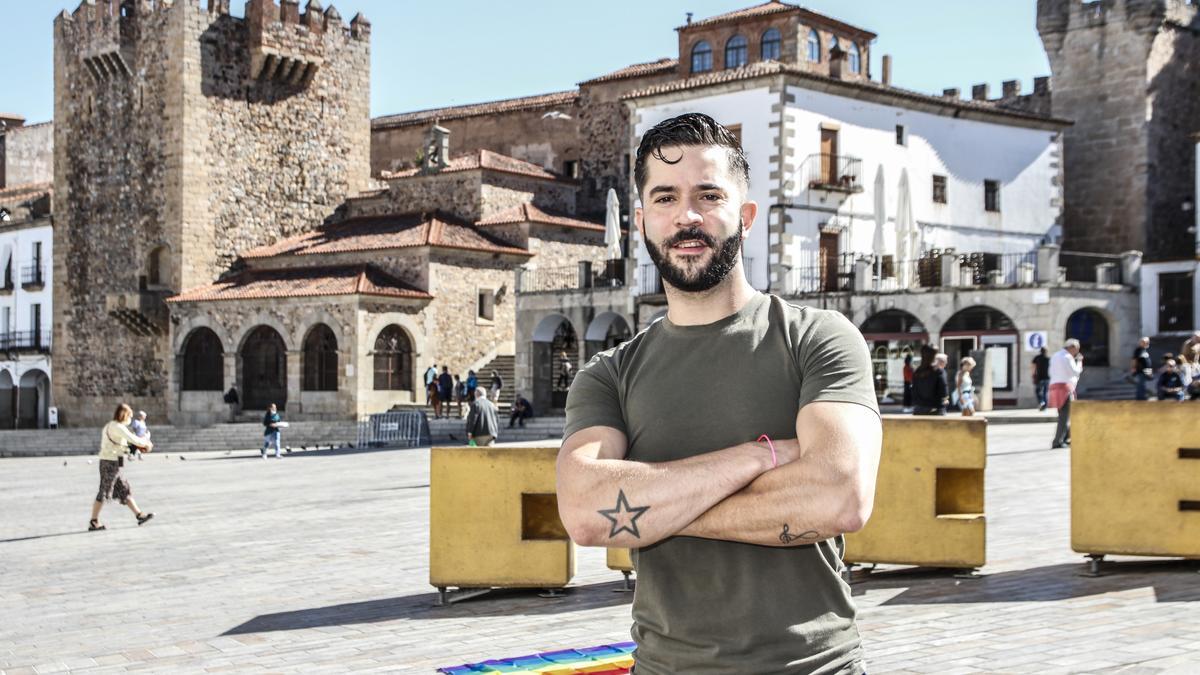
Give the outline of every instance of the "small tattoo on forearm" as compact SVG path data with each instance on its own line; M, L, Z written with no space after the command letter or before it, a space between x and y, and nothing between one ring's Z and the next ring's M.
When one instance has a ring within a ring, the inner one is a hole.
M797 540L815 540L819 538L819 533L814 530L808 530L798 535L790 533L788 524L783 524L781 533L779 536L779 541L785 544L789 544Z
M627 532L636 538L641 538L636 522L650 507L646 506L636 507L630 505L622 490L620 489L616 506L611 509L603 509L598 512L611 522L610 538L615 537L622 532Z

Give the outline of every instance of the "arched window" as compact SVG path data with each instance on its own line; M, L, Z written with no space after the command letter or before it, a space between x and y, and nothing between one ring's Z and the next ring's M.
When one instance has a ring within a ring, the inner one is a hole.
M851 42L848 51L848 61L850 72L857 74L861 72L861 51L856 43Z
M303 343L302 363L303 373L303 389L309 391L338 391L338 365L337 340L332 330L326 324L319 324L311 329Z
M1066 327L1066 337L1079 340L1085 366L1110 366L1109 347L1109 331L1107 319L1099 312L1093 309L1085 308L1076 311L1069 316Z
M711 47L707 41L701 41L694 46L692 52L692 65L691 72L694 73L706 72L712 70L712 51Z
M809 30L807 41L807 57L810 62L816 63L821 61L821 42L820 37L816 29Z
M740 35L735 35L727 41L725 48L725 68L730 69L740 67L746 65L748 58L748 44L746 38Z
M223 350L220 340L212 330L204 327L195 329L184 342L182 390L187 391L222 391L224 367L223 360Z
M781 53L781 32L776 28L770 28L763 33L761 40L761 59L765 61L770 60L779 60Z
M375 342L374 351L374 390L395 390L412 391L412 348L409 339L403 329L397 325L389 325L381 331Z

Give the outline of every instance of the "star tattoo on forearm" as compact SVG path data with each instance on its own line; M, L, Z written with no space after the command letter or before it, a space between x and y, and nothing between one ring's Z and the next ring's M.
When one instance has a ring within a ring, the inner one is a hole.
M635 507L630 505L623 491L619 490L617 503L614 508L597 511L611 522L610 539L615 537L622 532L627 532L637 539L641 537L635 521L651 508L647 506Z
M784 544L789 544L798 539L809 540L814 540L819 537L819 533L814 530L809 530L797 535L790 533L788 524L783 524L781 533L779 536L779 541Z

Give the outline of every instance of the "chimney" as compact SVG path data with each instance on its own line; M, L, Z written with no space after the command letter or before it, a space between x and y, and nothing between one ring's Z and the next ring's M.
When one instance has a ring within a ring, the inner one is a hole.
M843 73L845 68L846 54L839 46L835 46L830 52L829 57L829 76L839 80L843 79Z
M1039 95L1048 94L1050 91L1050 78L1047 76L1043 76L1034 78L1033 85L1034 94Z
M972 99L978 101L986 101L989 97L989 86L986 82L982 84L977 84L972 86Z
M945 98L960 99L960 90L957 88L944 88L942 95Z
M438 173L449 165L449 141L450 131L439 124L436 120L434 125L427 130L420 169L420 174L427 174Z
M1021 92L1021 85L1019 80L1010 80L1002 82L1002 98L1006 99L1015 98L1019 96Z
M693 12L687 12L686 15L686 23L687 25L691 25L693 17Z
M885 86L891 86L892 56L888 54L882 55L882 84Z

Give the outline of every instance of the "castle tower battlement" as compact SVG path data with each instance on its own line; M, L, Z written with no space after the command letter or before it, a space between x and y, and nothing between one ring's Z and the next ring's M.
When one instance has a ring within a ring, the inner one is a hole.
M1192 144L1188 137L1200 119L1200 102L1193 93L1200 74L1192 66L1200 60L1200 22L1195 3L1179 0L1037 0L1037 24L1051 67L1053 81L1052 114L1076 122L1064 132L1065 187L1063 245L1070 250L1116 253L1132 249L1144 251L1149 261L1171 257L1183 249L1191 255L1190 216L1179 205L1194 199Z
M358 15L346 25L337 10L312 0L301 13L297 0L249 0L245 19L230 15L228 0L86 0L73 12L59 14L54 22L55 360L54 399L67 425L101 422L120 400L157 415L167 415L166 397L179 394L179 383L173 381L172 325L164 297L214 280L234 266L239 252L307 231L323 222L345 199L364 189L369 181L370 129L370 22Z

